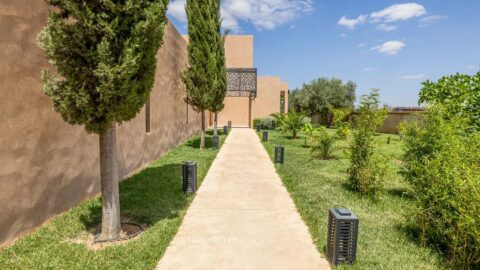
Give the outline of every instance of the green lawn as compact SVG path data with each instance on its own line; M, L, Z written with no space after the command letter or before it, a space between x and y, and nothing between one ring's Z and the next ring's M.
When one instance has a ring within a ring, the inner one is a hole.
M402 144L398 136L391 135L380 135L375 138L379 144L380 150L392 159L392 172L385 181L385 191L380 200L375 202L368 198L361 197L355 193L348 190L345 184L347 177L346 171L350 163L343 153L347 148L347 141L338 141L333 160L322 160L311 158L310 149L302 147L305 140L301 137L295 140L290 139L289 135L270 130L269 139L264 145L272 158L275 144L285 144L285 165L276 165L277 170L294 201L299 212L308 226L317 247L321 253L325 254L327 230L327 221L328 209L338 205L344 206L351 209L360 219L360 223L357 262L353 265L338 267L338 269L413 269L445 269L441 255L428 248L420 247L409 235L406 217L414 205L408 194L408 187L397 173L398 168L402 154ZM388 136L392 137L391 143L387 145Z
M84 202L67 212L58 216L51 222L34 233L19 240L12 246L0 251L0 269L149 269L153 269L177 231L189 205L193 199L193 195L182 193L182 163L186 160L193 160L198 162L198 176L199 184L203 180L218 151L198 149L199 139L195 138L174 149L147 168L136 175L121 183L120 188L120 194L122 214L140 223L148 224L149 228L140 236L126 244L113 246L97 251L88 250L85 246L65 241L76 236L87 228L99 223L101 219L101 204L100 199L95 199ZM207 136L207 146L211 144L211 136ZM222 143L225 136L221 136Z

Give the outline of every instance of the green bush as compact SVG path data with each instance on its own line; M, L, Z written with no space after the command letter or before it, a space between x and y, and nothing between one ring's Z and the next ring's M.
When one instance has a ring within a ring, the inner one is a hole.
M310 123L305 123L301 130L305 135L305 139L304 146L309 147L310 147L312 142L315 140L318 135L318 133L325 129L324 127L316 127Z
M480 134L476 132L470 132L471 119L467 118L451 117L450 113L439 106L435 106L428 111L424 120L420 123L410 125L405 131L405 152L402 172L407 182L411 184L416 205L413 223L418 227L422 242L438 247L446 254L452 266L458 269L480 269L480 173Z
M292 132L292 137L293 139L297 138L297 135L304 125L305 122L304 122L306 115L302 113L292 112L287 113L289 114L283 114L277 113L273 115L272 115L276 121L277 125L277 129L278 129L282 132Z
M318 137L318 142L312 149L312 153L315 156L326 160L327 159L331 158L333 150L334 150L335 138L334 136L329 134L325 129L322 129Z
M337 138L342 139L347 139L350 134L350 128L348 124L349 123L337 123L336 128L336 133Z
M428 81L423 82L423 86L420 92L420 98L419 102L431 105L439 104L445 108L445 117L452 117L459 116L468 123L470 129L480 131L480 71L474 75L457 74L452 76L447 76L443 77L436 82Z
M260 127L260 129L267 130L275 130L276 128L276 120L272 117L265 117L263 118L258 118L254 119L253 125L255 129L256 128L258 124Z
M377 197L381 191L383 186L383 179L387 172L388 166L388 162L385 157L376 152L376 146L374 142L374 136L378 127L381 125L386 117L386 111L380 107L378 90L373 90L370 94L362 97L359 110L360 114L355 120L353 131L353 139L350 144L350 149L349 154L351 163L348 172L348 183L351 189L359 192L363 195L369 195L373 197Z

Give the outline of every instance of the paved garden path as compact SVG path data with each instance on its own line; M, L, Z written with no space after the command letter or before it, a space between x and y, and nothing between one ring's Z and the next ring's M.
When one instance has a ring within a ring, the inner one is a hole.
M157 269L281 269L330 269L326 260L320 256L314 245L307 228L297 211L292 200L276 172L274 166L253 129L233 129L219 153L189 209L177 234L159 263Z

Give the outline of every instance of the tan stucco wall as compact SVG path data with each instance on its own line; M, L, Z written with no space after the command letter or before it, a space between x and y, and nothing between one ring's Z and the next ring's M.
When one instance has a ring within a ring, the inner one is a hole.
M389 112L387 117L383 124L379 129L379 132L383 133L394 134L398 134L398 130L397 126L402 122L414 122L419 120L422 118L421 113L417 112Z
M249 97L226 97L224 101L225 107L223 111L218 114L218 120L219 126L223 126L228 124L228 121L232 121L232 125L235 127L249 127Z
M266 117L274 113L280 112L280 95L281 91L285 91L285 112L288 113L288 84L284 82L278 77L272 77L258 77L258 90L257 97L254 102L254 118L259 118Z
M254 68L254 37L251 35L228 35L225 40L225 44L226 66L229 68Z
M288 84L284 82L278 77L258 77L257 96L249 105L249 97L227 97L224 102L225 106L224 110L219 115L219 125L225 125L231 120L234 127L252 127L252 123L255 118L260 118L269 116L274 113L280 112L280 95L281 91L285 91L285 112L288 113Z
M410 123L418 121L422 119L422 112L414 111L406 111L402 112L388 112L387 117L382 125L376 130L381 133L394 134L399 134L398 125L403 122L407 122ZM359 112L353 113L353 117L359 117Z
M36 45L36 36L45 24L47 16L47 7L42 0L1 0L0 6L0 112L0 246L33 229L52 217L99 193L98 139L97 135L88 135L82 127L65 124L58 113L53 112L50 100L43 93L40 71L48 65L43 53ZM169 25L166 30L164 45L158 54L159 66L157 72L155 85L151 97L151 133L145 134L145 114L144 110L132 121L123 125L118 128L119 154L118 158L120 175L124 177L140 169L198 131L200 127L200 116L189 109L189 119L187 125L187 107L183 101L185 90L180 78L181 71L186 65L186 43L173 26Z

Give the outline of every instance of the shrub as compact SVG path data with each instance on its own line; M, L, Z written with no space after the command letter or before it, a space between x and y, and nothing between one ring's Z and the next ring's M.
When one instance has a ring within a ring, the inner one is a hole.
M348 108L337 108L339 109L332 108L331 110L333 115L332 124L333 126L337 127L337 128L342 126L345 124L348 117L352 112L352 109Z
M383 179L387 172L388 164L387 160L374 150L376 147L373 139L377 129L382 123L386 116L386 111L380 107L378 90L373 90L370 94L362 97L359 110L360 114L356 121L353 131L353 139L350 144L350 150L349 152L351 164L348 170L348 183L351 189L360 192L361 194L368 195L375 197L381 192Z
M315 127L310 123L305 123L301 130L306 135L304 145L305 146L309 147L316 137L321 130L325 128L321 127Z
M262 117L264 118L260 118L254 119L254 128L256 128L258 124L262 130L272 130L276 129L276 120L272 117Z
M445 117L451 117L458 116L463 118L468 124L472 130L480 131L480 71L474 75L457 74L452 76L446 76L440 79L436 82L429 81L423 82L423 86L420 92L420 102L432 105L439 104L445 108Z
M340 139L347 139L350 134L350 129L348 123L337 123L336 128L336 137Z
M297 133L300 131L304 124L305 114L301 113L294 112L290 112L287 114L283 114L277 113L273 115L273 116L277 123L277 129L278 129L283 132L292 132L292 137L293 139L297 138Z
M318 143L312 148L312 152L314 155L319 157L323 159L327 159L331 158L331 153L333 152L334 148L335 141L335 137L331 135L324 129L322 129L318 137Z
M428 110L426 117L421 123L413 124L406 128L404 141L406 150L402 172L407 182L411 184L416 205L415 211L413 215L415 226L418 226L422 242L438 247L446 254L452 266L459 269L480 269L480 176L478 172L480 168L480 134L476 132L469 132L472 123L470 118L451 117L450 112L439 106L434 106Z

